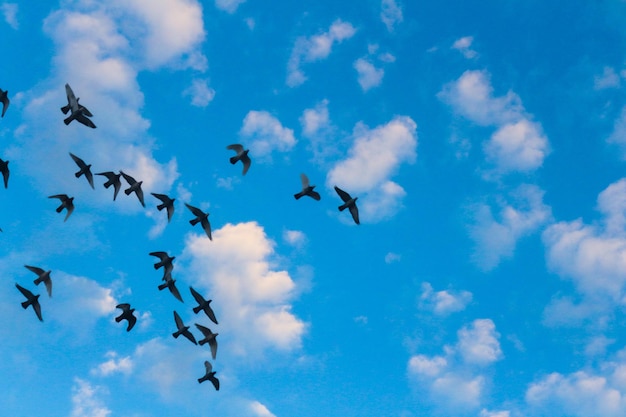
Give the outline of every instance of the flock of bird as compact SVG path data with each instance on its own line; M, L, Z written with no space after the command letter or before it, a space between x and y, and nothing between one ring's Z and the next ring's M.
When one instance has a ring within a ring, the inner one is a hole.
M135 194L141 205L145 207L144 195L141 182L120 170L117 174L112 171L101 172L94 174L105 177L104 188L114 187L113 200L115 201L122 186L121 176L129 186L124 191L125 195ZM175 339L182 335L196 345L209 344L212 359L216 360L217 350L217 334L207 327L194 322L195 326L202 334L204 339L197 341L176 310L173 311L176 330L172 335ZM74 120L91 128L97 128L90 118L94 115L81 103L67 83L65 87L68 104L60 108L64 115L70 113L63 121L67 126ZM163 268L162 284L158 285L158 291L167 288L174 297L184 303L181 295L172 276L174 257L162 251L148 253L160 260L153 265L155 269ZM215 314L210 305L212 300L206 299L190 285L190 292L198 305L191 310L197 315L201 310L214 324L218 324ZM226 147L236 153L230 158L230 164L242 163L243 167L242 176L247 173L251 165L249 150L240 144L233 144ZM185 205L195 217L188 222L193 226L200 223L208 239L212 240L211 226L208 218L210 214L185 202ZM344 203L337 208L341 211L348 209L355 223L360 225L358 209L356 203L358 197L354 197L336 186L335 190ZM43 321L39 296L16 283L16 287L27 300L21 303L24 310L31 306L39 320ZM76 178L85 177L92 189L95 189L91 166L82 159L70 152L70 156L79 169L75 174ZM127 331L131 330L138 320L134 314L135 310L129 303L121 303L115 306L123 312L115 318L116 322L127 321ZM51 271L28 265L24 266L37 275L34 284L44 283L48 296L52 298L52 286ZM293 196L297 200L304 196L308 196L317 201L321 199L320 193L314 191L315 185L311 185L307 176L300 173L302 189ZM56 209L57 214L66 209L65 222L74 211L74 198L64 194L56 194L48 197L60 200L60 204ZM168 224L173 216L175 199L164 194L150 193L162 203L156 206L159 211L166 209ZM209 361L205 361L205 375L198 379L199 383L209 380L219 391L219 380L215 376L212 365ZM3 175L4 187L8 188L9 174L8 161L0 160L0 171ZM10 102L8 92L0 89L0 101L3 105L1 117L4 117Z

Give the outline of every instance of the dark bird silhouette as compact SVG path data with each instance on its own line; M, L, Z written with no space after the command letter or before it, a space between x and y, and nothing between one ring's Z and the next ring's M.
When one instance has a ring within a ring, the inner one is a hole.
M219 379L215 377L216 372L212 371L212 366L209 361L205 361L204 363L206 370L206 372L204 376L198 379L198 382L201 383L205 381L210 380L217 391L219 391Z
M150 252L149 255L158 257L161 260L153 265L155 269L164 268L164 274L163 278L164 282L168 277L171 277L171 273L173 269L173 265L172 261L177 257L173 256L169 256L166 252L160 251Z
M300 176L302 184L302 191L294 195L295 199L297 200L306 195L318 201L321 199L320 194L313 190L315 187L315 185L310 185L308 177L303 173L301 173Z
M51 198L57 198L61 200L61 204L56 210L57 213L60 213L64 208L67 209L67 213L65 217L64 221L66 221L72 213L74 209L74 205L73 203L74 197L69 197L65 194L57 194L59 195L53 195L48 197Z
M94 188L93 177L90 169L92 164L87 164L80 158L76 156L70 152L71 157L81 170L75 173L76 178L78 178L84 174L92 189Z
M217 342L216 337L219 333L214 333L208 328L204 326L200 325L196 323L195 326L201 331L204 336L205 337L197 342L201 346L208 343L211 351L212 358L216 360L217 349L218 345Z
M151 194L162 202L162 204L158 205L157 208L160 211L166 208L167 212L168 222L170 222L174 212L174 204L175 198L171 198L168 196L163 194L151 193Z
M232 144L227 146L227 149L236 151L236 155L230 158L230 163L235 164L239 161L241 161L243 165L243 170L242 175L245 175L250 167L251 161L248 155L249 150L244 148L241 144Z
M4 117L10 103L10 101L8 97L8 91L0 89L0 101L3 105L2 110L1 117Z
M79 97L77 99L68 83L65 86L68 103L66 106L61 107L61 111L65 114L71 112L70 116L63 120L67 126L72 120L76 120L81 123L91 128L96 128L95 124L88 118L94 115L85 107L79 103Z
M115 306L123 311L119 316L115 318L115 321L119 323L122 320L126 319L128 324L127 327L127 332L133 328L136 323L137 319L133 314L135 309L130 307L130 304L126 303L122 303Z
M28 299L20 304L26 310L31 304L39 320L43 321L40 304L38 300L39 294L35 295L30 291L22 287L16 283L15 285L18 290Z
M179 300L179 301L184 302L180 294L180 293L175 285L176 280L171 278L171 276L166 276L164 277L165 283L159 285L157 289L162 290L168 288L172 295Z
M52 289L52 282L50 274L51 270L45 271L41 268L33 266L24 265L27 269L39 276L34 280L34 284L39 285L42 281L46 288L49 297L51 297Z
M109 189L108 188L113 185L114 187L114 193L113 200L115 201L117 195L121 187L121 182L120 178L122 173L115 174L114 172L108 171L109 172L96 173L96 175L105 176L108 180L103 184L105 188Z
M129 187L124 191L126 195L130 195L133 191L136 194L142 206L145 207L144 198L143 192L141 188L142 181L137 181L131 176L120 171L121 176L122 175L129 185Z
M196 338L193 335L189 330L189 326L185 326L182 320L176 311L174 311L174 316L176 324L178 330L172 334L174 338L178 338L181 334L197 346Z
M198 208L185 203L186 207L197 217L188 222L193 226L200 222L203 229L210 240L212 240L211 227L210 223L208 219L209 214L208 212L204 212Z
M2 174L4 182L5 190L8 186L8 182L10 173L8 166L9 161L4 161L0 158L0 171Z
M337 193L344 202L345 203L337 208L342 211L348 208L351 214L353 219L357 225L360 224L359 217L358 209L356 205L356 201L358 197L353 198L346 192L335 186L334 188Z
M190 285L190 291L193 297L199 305L193 308L193 313L198 314L200 310L204 311L208 318L216 324L218 324L218 322L214 313L214 312L210 306L211 300L206 300L194 289Z

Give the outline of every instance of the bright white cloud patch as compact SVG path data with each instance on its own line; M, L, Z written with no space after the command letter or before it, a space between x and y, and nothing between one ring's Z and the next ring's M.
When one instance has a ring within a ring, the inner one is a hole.
M300 119L300 124L301 122L303 136L310 138L329 126L329 121L328 100L323 100L313 108L305 109Z
M302 231L294 230L285 230L283 233L283 239L289 244L296 247L302 247L306 242L306 235Z
M182 93L186 96L191 96L191 105L198 107L206 107L213 99L215 95L215 90L209 87L207 80L196 79L192 81L192 84Z
M403 13L401 7L397 4L395 0L382 0L381 5L381 12L380 16L382 21L385 25L388 31L391 32L394 30L397 25L403 21Z
M243 138L250 139L249 147L253 155L260 157L268 156L275 150L281 152L285 152L291 150L296 143L293 130L282 126L281 122L267 111L250 111L244 119L240 134Z
M488 160L494 163L501 172L514 171L528 172L539 168L542 164L545 157L549 151L547 138L543 134L539 125L526 119L523 119L517 122L504 125L495 132L491 137L489 141L484 144L484 149Z
M215 6L220 9L227 12L232 14L236 11L240 4L244 3L247 0L215 0Z
M502 354L498 340L500 336L495 329L495 324L489 319L479 319L474 321L471 325L463 328L458 331L458 343L457 347L465 362L472 364L486 365L501 359Z
M421 285L421 293L419 299L419 304L421 308L430 310L435 314L441 316L446 316L450 314L464 310L468 304L472 301L472 293L467 291L457 291L447 290L435 291L430 283L426 282Z
M272 413L271 413L267 407L261 403L257 401L252 401L250 404L250 408L254 415L260 417L277 417Z
M120 358L116 352L110 351L112 352L107 352L106 357L109 359L102 363L92 370L92 374L103 376L108 376L117 373L129 374L133 368L133 364L132 360L130 356L121 357Z
M100 398L103 390L101 387L91 385L88 381L83 380L79 378L75 378L73 387L72 388L72 408L70 416L73 417L106 417L110 415L111 411Z
M472 59L477 56L477 52L471 49L471 46L474 40L472 36L467 36L458 39L453 43L452 48L458 50L464 57L468 59Z
M364 92L370 90L371 88L379 86L382 81L384 74L384 70L381 68L376 68L372 63L367 60L363 58L360 58L355 61L353 65L358 74L358 82Z
M0 11L2 12L5 22L14 29L17 30L19 27L19 23L17 17L17 15L19 8L18 4L12 3L2 3L0 6Z

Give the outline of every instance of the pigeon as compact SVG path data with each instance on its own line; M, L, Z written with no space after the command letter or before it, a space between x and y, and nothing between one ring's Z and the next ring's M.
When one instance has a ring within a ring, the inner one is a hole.
M167 209L168 223L169 223L173 215L174 211L174 204L175 198L173 199L168 196L163 194L151 193L152 195L161 201L162 201L162 204L158 205L157 208L160 211L165 208Z
M68 103L66 106L61 107L61 111L65 114L71 112L70 116L63 120L67 126L72 120L76 120L85 125L91 128L96 128L95 124L88 118L94 116L86 107L82 106L79 102L79 98L76 98L69 84L65 84L65 86Z
M357 225L360 224L359 218L358 209L356 205L356 201L358 197L353 198L346 192L335 186L335 190L340 197L345 203L337 208L342 211L348 208L351 214L353 219Z
M128 324L127 329L127 333L133 328L136 323L137 319L133 314L135 309L130 307L130 304L126 303L122 303L115 306L123 311L119 316L115 318L115 321L119 323L122 320L126 319Z
M197 217L188 222L193 226L200 222L202 227L206 233L209 239L212 240L211 229L210 223L208 219L209 213L204 212L198 208L185 203L186 207Z
M155 269L159 269L160 267L164 267L164 274L163 278L164 282L168 277L171 277L171 273L173 269L173 265L172 261L177 257L174 256L170 257L166 252L160 251L150 252L149 255L158 257L161 260L153 265Z
M76 156L70 152L71 157L81 170L75 173L76 178L78 178L84 174L92 189L94 189L93 176L90 169L92 164L87 165L82 159Z
M8 91L0 89L0 102L2 102L3 106L1 116L3 118L8 108L10 101L8 97Z
M22 287L16 283L15 285L18 290L27 298L27 301L22 302L21 304L24 309L27 309L31 304L39 320L43 321L40 304L38 300L39 294L35 295L30 291Z
M294 195L295 199L297 200L306 195L318 201L321 199L320 194L313 190L315 187L315 185L310 185L308 177L303 173L300 174L302 185L302 191Z
M211 300L206 300L194 289L190 285L190 291L192 295L196 301L199 305L193 308L193 313L198 314L202 309L210 320L217 324L219 324L215 316L214 312L210 306Z
M197 346L196 338L193 335L189 330L189 326L185 326L182 320L176 311L174 311L174 316L176 324L178 330L172 334L174 338L178 338L181 334Z
M5 190L8 186L8 184L9 176L10 172L8 166L9 161L4 161L0 158L0 171L2 174L4 182Z
M52 281L50 276L51 270L45 271L39 267L24 265L28 269L39 276L34 280L34 284L39 285L42 281L46 288L49 297L51 297L52 289Z
M243 165L243 170L242 175L245 175L250 167L251 161L248 155L249 151L248 149L244 150L244 147L240 144L232 144L226 147L228 148L226 149L233 150L238 154L230 158L230 163L235 164L239 161L241 161Z
M219 391L219 379L215 377L216 372L212 371L212 366L209 361L205 361L204 363L206 370L206 372L204 376L198 379L198 382L201 383L207 380L210 380L217 391Z
M56 210L57 213L59 213L65 208L67 209L67 213L65 217L64 222L67 220L72 213L74 209L74 205L73 203L74 197L69 197L65 194L57 194L59 195L53 195L48 197L51 198L57 198L61 200L61 204Z
M179 301L184 302L176 286L175 285L176 280L171 278L171 276L166 276L164 277L165 283L158 286L158 289L161 290L165 289L167 287L174 297L178 299Z
M129 183L129 187L124 191L126 195L130 195L133 191L136 194L142 206L145 207L144 198L143 192L141 188L142 181L137 182L133 177L120 171L120 173L125 179Z
M121 182L120 178L122 173L116 174L114 172L108 171L109 172L96 173L96 175L104 176L107 178L107 182L104 183L104 187L108 189L112 184L114 187L114 193L113 200L115 201L117 195L121 187Z
M218 347L216 337L219 333L214 333L208 328L204 326L200 325L196 323L195 326L201 331L205 338L197 342L201 346L207 343L209 344L211 351L212 358L216 360L217 348Z

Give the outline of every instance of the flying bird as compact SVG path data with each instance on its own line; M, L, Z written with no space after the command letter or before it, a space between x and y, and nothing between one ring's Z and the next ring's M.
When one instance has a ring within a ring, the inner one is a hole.
M174 311L174 316L176 324L178 330L172 334L174 338L178 338L181 334L197 346L196 338L193 335L189 330L189 326L185 326L182 320L176 311Z
M211 300L206 300L194 289L190 285L190 291L193 297L199 305L193 308L193 313L198 314L202 309L210 320L217 324L218 322L215 315L213 310L210 306Z
M115 321L119 323L122 320L126 319L128 324L127 328L127 332L133 328L136 323L137 319L133 314L135 309L130 307L130 304L126 303L122 303L115 306L123 311L119 316L115 318Z
M43 321L40 304L38 300L39 294L35 295L30 291L22 287L16 283L15 285L18 290L28 299L20 304L26 310L31 304L39 320Z
M70 116L63 120L67 126L72 120L76 120L81 123L87 126L92 128L96 128L95 124L88 118L94 115L85 107L79 103L79 98L76 97L69 84L65 84L65 86L68 103L66 106L61 107L61 111L65 114L71 112Z
M0 89L0 102L2 102L3 106L1 116L3 118L8 108L10 101L8 97L8 91Z
M160 251L150 252L149 255L158 257L161 260L153 265L155 269L164 268L164 273L163 280L166 281L167 277L171 277L171 273L173 269L173 265L172 261L177 257L173 256L169 256L166 252Z
M49 297L51 297L52 289L52 281L50 276L51 270L45 271L41 268L33 266L24 265L27 269L39 276L34 280L34 284L39 285L42 281L46 288Z
M212 366L209 361L205 361L204 363L206 370L206 372L204 376L198 379L198 382L201 383L205 381L210 380L217 391L219 391L219 379L215 377L216 372L212 371Z
M198 341L198 344L201 346L208 343L211 351L212 358L216 360L217 349L218 345L217 342L216 337L219 333L214 333L208 328L199 324L195 323L195 326L201 331L204 336L204 339Z
M56 210L57 213L60 213L64 208L67 209L67 213L65 217L64 221L66 221L72 213L74 209L74 205L73 203L74 197L69 197L65 194L57 194L59 195L53 195L48 197L51 198L57 198L61 200L61 204Z
M175 198L171 198L168 196L163 194L151 193L151 194L162 202L162 204L158 205L157 208L160 211L166 208L167 212L168 222L170 222L174 212L174 204Z
M302 184L302 191L294 195L295 199L297 200L306 195L318 201L321 199L320 194L313 190L315 187L315 185L310 185L308 177L303 173L301 173L300 176Z
M208 212L204 212L198 208L185 203L186 207L197 217L188 222L194 227L200 221L201 225L209 239L212 240L211 227L210 223L208 219L209 214Z
M342 211L348 208L351 214L353 219L357 225L360 224L359 217L358 209L356 205L356 201L358 197L353 198L346 192L335 186L334 188L337 193L344 202L345 203L337 208Z
M10 173L8 166L9 161L4 161L0 158L0 171L2 174L4 182L5 190L8 186L8 182Z
M162 290L168 288L172 295L179 300L179 301L184 302L180 294L180 293L175 285L176 280L171 278L172 277L167 275L164 277L165 283L159 285L157 289Z
M94 189L93 176L90 169L92 164L87 164L80 158L70 152L71 157L78 166L80 168L78 172L75 173L76 178L78 178L84 174L92 189Z
M133 191L136 194L142 206L145 207L144 198L143 192L141 188L142 181L137 181L131 176L120 171L121 176L122 175L129 185L129 187L124 191L126 195L130 195Z
M251 161L248 155L249 151L248 149L244 150L244 147L240 144L232 144L227 146L227 149L236 151L236 155L230 158L230 163L235 164L239 161L241 161L243 165L243 170L242 175L245 175L250 167Z
M121 182L120 178L122 173L115 174L114 172L108 171L109 172L96 173L96 175L105 176L108 180L103 184L105 188L109 189L108 188L113 185L114 187L114 193L113 200L115 201L117 195L121 187Z

